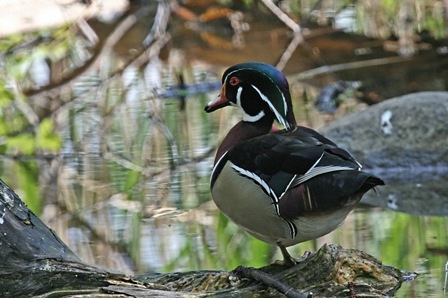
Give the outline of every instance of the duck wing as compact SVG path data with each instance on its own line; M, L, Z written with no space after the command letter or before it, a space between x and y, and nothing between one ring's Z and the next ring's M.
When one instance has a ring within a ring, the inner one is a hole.
M361 166L352 155L313 130L303 127L298 127L293 130L273 133L257 137L236 145L225 154L220 163L230 161L234 170L240 175L253 181L270 197L278 215L286 219L295 219L305 212L320 212L337 208L359 200L364 192L377 185L384 184L380 179L361 171Z

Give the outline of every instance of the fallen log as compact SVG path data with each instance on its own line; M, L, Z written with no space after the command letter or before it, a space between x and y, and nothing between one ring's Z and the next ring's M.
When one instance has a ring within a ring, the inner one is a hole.
M286 268L280 265L272 264L257 270L252 268L238 268L234 271L197 271L162 274L157 273L135 276L130 276L94 267L84 263L60 240L58 236L33 214L20 199L4 182L0 180L0 296L5 297L118 297L130 296L135 297L251 297L255 295L262 297L350 297L367 294L371 297L381 297L393 295L405 280L412 279L415 275L384 265L380 261L361 251L352 249L344 249L335 245L325 245L319 250L292 268ZM248 271L252 274L262 271L287 287L284 294L273 288L254 280L241 277L241 271ZM293 292L300 296L292 296Z

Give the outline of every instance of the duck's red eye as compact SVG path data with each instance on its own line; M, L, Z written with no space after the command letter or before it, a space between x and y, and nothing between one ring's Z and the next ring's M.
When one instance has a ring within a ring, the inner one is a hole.
M229 84L233 86L237 86L235 85L239 84L240 80L236 77L231 77L229 81Z

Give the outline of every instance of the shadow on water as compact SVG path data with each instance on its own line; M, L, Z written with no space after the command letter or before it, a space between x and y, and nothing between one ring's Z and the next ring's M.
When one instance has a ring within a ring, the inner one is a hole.
M292 32L267 11L256 5L240 7L231 18L226 14L206 22L191 19L191 12L204 17L214 14L199 7L178 7L172 14L166 34L154 38L153 54L138 56L139 61L118 71L147 36L150 21L157 19L157 6L153 6L135 27L109 52L101 52L102 61L92 63L94 71L73 81L67 89L57 87L56 95L33 89L30 83L26 92L38 107L37 117L52 117L62 138L60 153L52 155L43 149L38 154L41 158L7 157L12 151L7 151L1 162L2 177L25 199L38 196L43 200L33 208L85 261L128 272L168 271L204 269L232 269L239 265L261 266L281 257L276 249L247 235L220 213L210 199L209 180L214 151L218 143L240 116L229 108L210 115L203 112L204 105L216 96L220 86L220 75L227 66L241 61L256 60L276 64L292 39ZM448 90L448 55L443 51L448 45L437 40L437 44L418 43L419 52L405 57L385 49L385 40L336 30L331 27L314 27L304 30L306 43L297 47L284 69L289 76L299 123L317 128L349 113L364 109L365 105L410 92L426 90ZM436 172L401 169L394 169L376 173L387 181L387 185L369 194L365 201L370 207L363 206L352 212L340 228L327 236L289 248L297 256L307 250L315 250L325 243L334 243L363 250L390 265L419 272L423 276L399 290L398 297L439 297L443 284L445 262L448 258L448 206L447 171ZM362 87L344 100L335 115L323 115L314 108L313 101L322 86L339 80L362 81ZM97 31L103 42L117 26L91 21L90 26ZM84 48L76 53L86 61L95 56ZM88 43L81 36L77 46ZM394 45L397 41L390 37L386 43ZM389 78L390 69L394 70L393 80Z

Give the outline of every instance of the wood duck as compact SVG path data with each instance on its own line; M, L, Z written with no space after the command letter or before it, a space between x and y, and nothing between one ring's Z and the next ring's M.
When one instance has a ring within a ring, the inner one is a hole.
M222 78L222 90L217 99L208 103L204 110L208 113L229 105L239 107L243 112L242 120L231 129L218 148L211 177L211 191L214 202L225 215L256 238L280 246L285 265L293 265L297 261L291 257L285 247L320 237L336 229L360 200L363 194L378 185L385 185L382 180L361 170L361 166L352 155L312 129L297 125L293 112L288 82L284 75L273 66L257 62L247 62L232 66L225 71ZM283 130L272 131L274 120L283 126Z

